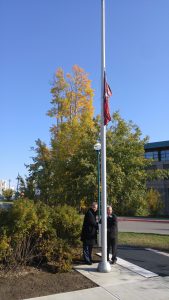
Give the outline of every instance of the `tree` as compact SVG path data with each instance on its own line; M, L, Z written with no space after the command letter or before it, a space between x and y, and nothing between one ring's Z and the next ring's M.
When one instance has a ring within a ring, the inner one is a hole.
M47 204L49 203L52 184L52 175L53 177L52 165L53 161L52 160L52 150L47 147L45 143L38 139L36 142L36 148L32 148L32 150L36 152L36 155L37 156L33 157L33 163L27 166L29 173L29 175L26 180L25 187L25 196L29 197L31 199L37 198L37 190L40 191L41 200L42 200Z
M91 82L88 77L84 70L76 65L72 67L73 74L67 74L65 78L63 70L60 67L56 72L52 89L51 90L52 98L51 102L52 106L47 115L57 120L57 124L52 126L51 131L53 135L53 139L55 140L68 138L69 142L72 140L71 131L72 133L72 127L77 134L79 127L81 132L89 128L93 127L93 96L94 95L93 90L91 87ZM73 142L71 146L74 146Z
M115 209L118 214L128 215L132 215L137 213L144 208L145 204L146 182L147 175L146 174L146 167L151 163L144 158L144 145L147 141L147 138L141 139L141 132L139 128L131 121L127 122L121 118L118 112L113 114L112 120L112 124L109 129L107 133L107 178L108 200L111 204L112 203Z
M58 69L56 72L53 85L51 91L52 96L51 107L47 114L57 122L50 127L51 137L50 148L40 140L36 140L36 148L33 149L36 154L33 158L33 163L28 166L29 175L26 180L27 192L31 198L36 198L36 188L40 193L40 198L46 203L59 204L68 204L80 208L80 203L87 205L92 201L97 199L97 159L93 146L96 142L100 133L100 117L93 118L93 91L91 87L91 82L84 70L75 65L71 74L64 75L63 69ZM138 126L131 121L126 122L117 111L112 117L112 123L107 129L107 185L108 203L112 203L117 213L131 215L144 213L147 209L146 196L146 181L151 178L161 178L166 175L161 172L147 172L147 167L153 163L144 157L144 146L148 139L147 137L142 138L142 133Z
M3 193L3 195L7 201L10 201L13 195L14 191L11 189L10 188L3 190L2 195Z
M96 168L94 163L96 159L93 147L96 140L97 132L93 118L93 91L91 87L91 82L84 70L74 65L72 75L68 73L65 77L62 69L57 70L53 86L51 90L52 96L51 102L52 106L47 115L56 119L56 123L51 128L51 147L49 148L40 140L36 141L37 148L33 149L36 153L36 157L33 158L33 163L28 166L29 176L27 179L27 183L31 184L32 196L36 185L40 191L41 199L47 203L49 201L53 203L67 203L75 206L79 206L80 200L83 199L89 203L96 193Z

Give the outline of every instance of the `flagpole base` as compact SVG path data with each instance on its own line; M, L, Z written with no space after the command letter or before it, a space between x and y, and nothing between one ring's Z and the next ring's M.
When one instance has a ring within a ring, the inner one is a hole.
M101 261L98 266L97 270L99 271L97 272L107 273L111 271L111 266L109 262L107 260L106 262L102 261Z

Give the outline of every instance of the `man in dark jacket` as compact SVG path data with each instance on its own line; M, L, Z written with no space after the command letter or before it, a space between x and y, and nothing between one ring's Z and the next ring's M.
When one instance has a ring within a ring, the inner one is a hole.
M117 220L117 216L114 214L111 206L108 206L107 209L107 260L109 261L110 248L112 251L112 258L111 262L114 263L117 261L116 254L117 256L117 241L118 231Z
M84 219L81 236L81 240L83 243L83 255L85 263L91 265L92 263L92 250L95 243L96 242L98 225L96 221L96 214L98 206L96 202L93 202L90 209L86 212Z

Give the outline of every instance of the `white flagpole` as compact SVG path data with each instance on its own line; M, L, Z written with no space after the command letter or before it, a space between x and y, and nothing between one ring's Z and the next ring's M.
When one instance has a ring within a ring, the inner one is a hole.
M101 16L102 14L101 21L101 194L102 210L101 219L102 217L101 232L101 237L102 255L102 259L98 266L98 271L101 272L110 272L111 268L110 264L107 261L107 202L106 181L106 127L104 124L104 83L105 61L105 0L101 0Z

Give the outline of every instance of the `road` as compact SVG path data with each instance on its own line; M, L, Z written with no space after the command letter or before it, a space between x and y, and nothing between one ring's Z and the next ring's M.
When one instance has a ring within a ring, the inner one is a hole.
M119 232L128 232L147 233L152 233L169 235L169 220L161 220L143 219L125 218L119 217L118 220L118 226Z
M127 262L131 263L151 272L153 272L158 275L161 276L169 276L169 255L168 253L164 253L151 249L138 248L136 247L119 246L118 249L117 256ZM130 264L129 267L130 269Z

